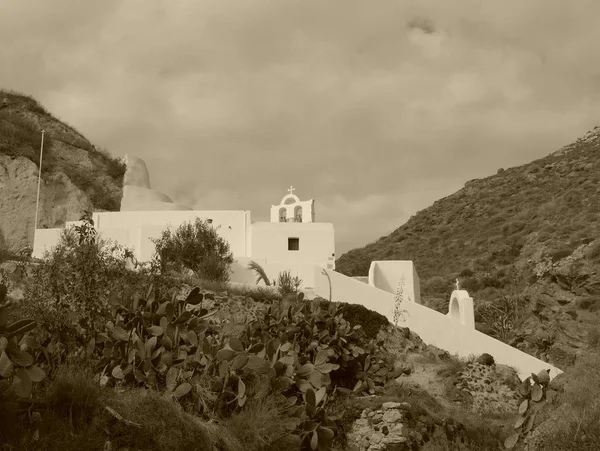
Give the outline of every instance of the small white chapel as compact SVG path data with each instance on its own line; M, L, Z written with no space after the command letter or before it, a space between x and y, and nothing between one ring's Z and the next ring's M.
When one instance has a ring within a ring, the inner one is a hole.
M139 263L151 260L155 248L152 239L160 237L163 230L169 227L173 230L185 222L194 222L197 217L212 224L220 236L229 243L231 251L236 261L232 268L232 282L246 282L250 275L245 269L251 259L262 265L286 267L290 264L304 266L317 266L333 270L335 266L334 224L315 222L315 199L302 201L295 193L292 186L277 205L271 205L270 222L252 222L249 210L194 210L175 204L168 196L151 188L148 171L143 160L127 156L126 161L127 166L120 212L93 212L92 217L99 235L131 249ZM39 258L58 242L62 229L36 229L32 257ZM65 228L75 225L78 221L66 222Z

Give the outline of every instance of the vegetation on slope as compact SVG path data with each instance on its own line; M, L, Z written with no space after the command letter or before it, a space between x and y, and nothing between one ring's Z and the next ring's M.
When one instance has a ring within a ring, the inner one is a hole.
M555 341L565 348L556 353L556 364L565 365L573 359L563 358L565 354L575 355L574 339L551 337L567 329L566 335L577 335L577 329L591 330L598 319L595 314L600 304L600 129L596 127L584 137L558 151L523 166L499 170L495 175L466 183L464 188L414 215L403 225L390 234L362 248L349 251L338 259L335 269L349 276L365 276L372 260L413 260L420 278L423 301L431 307L446 313L449 295L457 278L475 299L477 327L546 360L547 351ZM491 321L478 307L488 302L487 314L494 306L502 308ZM504 318L510 333L491 330L493 322ZM520 332L536 336L527 347L519 341ZM575 338L578 348L590 345L587 337ZM538 336L543 324L551 324L546 337Z
M44 155L42 169L42 174L50 174L60 171L66 174L75 185L87 194L96 209L115 211L119 209L125 165L122 161L113 157L105 150L96 148L84 136L71 126L53 116L37 101L29 96L15 92L0 89L0 153L16 157L25 157L38 165L40 160L41 130L45 129L44 144Z
M155 261L134 271L128 265L128 250L97 239L88 217L82 224L64 234L60 245L35 268L27 286L24 300L9 311L2 302L7 293L0 279L0 433L3 449L157 449L284 450L346 449L349 433L365 408L378 409L386 402L404 402L406 446L412 449L494 450L511 432L512 414L476 414L451 401L456 398L455 380L470 364L427 346L406 328L395 329L373 312L319 299L310 302L294 295L291 304L264 289L240 299L229 286L160 271L166 267ZM575 372L568 393L577 403L579 427L564 424L564 441L571 446L573 434L589 440L595 437L596 410L591 409L599 396L578 399L585 375ZM451 399L428 393L423 385L402 384L402 375L410 374L410 362L415 362L415 381L438 380ZM425 372L426 365L416 366L419 356L432 363L439 377L431 379ZM548 420L550 403L534 407L541 420ZM371 325L370 338L363 332L360 323ZM527 424L520 438L528 438L532 428ZM547 441L549 432L542 432L537 439ZM203 292L207 287L228 293ZM533 407L524 414L531 417Z
M337 271L350 276L366 275L371 260L409 259L415 262L425 289L438 292L437 282L447 290L451 287L450 279L460 275L464 278L475 277L470 288L475 291L489 287L502 288L511 284L508 269L531 258L536 251L541 251L554 260L561 259L571 254L577 246L594 242L600 234L600 224L597 219L600 212L600 127L593 133L568 147L566 151L556 153L522 166L499 171L496 175L466 183L465 187L454 194L437 201L430 207L419 212L403 225L390 234L362 248L352 250L340 257L336 263ZM590 257L600 257L600 240L590 247Z

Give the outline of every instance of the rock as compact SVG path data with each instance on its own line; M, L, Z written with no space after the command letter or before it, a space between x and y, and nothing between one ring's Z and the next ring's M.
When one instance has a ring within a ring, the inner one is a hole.
M38 177L38 166L26 157L18 157L14 158L0 153L0 248L4 247L14 253L18 253L24 248L33 245L34 226ZM84 192L79 188L62 172L50 174L42 174L38 215L38 228L52 228L63 227L66 221L78 220L85 210L93 210L92 203Z
M494 364L495 362L493 356L487 353L482 353L477 359L477 363L479 363L483 365L490 366Z
M392 409L384 412L382 420L387 423L393 423L401 421L403 417L401 413L398 410Z
M175 204L170 197L159 191L152 189L150 185L150 177L145 162L139 158L126 155L125 162L127 167L124 178L123 187L123 194L120 209L122 211L162 211L191 210L191 208Z
M549 385L549 388L559 393L562 393L568 380L568 375L567 377L566 373L562 373L553 378Z
M145 161L139 158L128 155L125 156L125 161L127 168L124 177L123 185L139 187L142 188L151 189L149 172L145 163Z

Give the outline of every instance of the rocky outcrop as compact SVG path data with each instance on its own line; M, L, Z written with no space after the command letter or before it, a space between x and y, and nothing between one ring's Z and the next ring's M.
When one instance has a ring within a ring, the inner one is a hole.
M375 410L367 409L363 410L360 419L356 420L348 437L349 443L358 451L397 451L410 450L415 442L420 443L423 439L422 433L427 433L427 429L423 426L422 432L412 430L407 426L407 413L411 408L409 403L385 402L380 409Z
M26 95L0 89L0 254L13 254L33 245L40 150L42 146L42 130L44 130L43 151L38 228L59 228L64 226L66 221L79 219L85 210L100 211L116 211L122 195L122 183L125 166L119 159L113 157L107 152L94 146L80 133L71 126L53 116L36 100Z
M10 252L17 253L33 243L38 177L38 167L28 159L23 157L14 158L0 153L0 246ZM77 220L83 211L92 209L92 204L84 192L74 185L64 173L58 172L50 174L45 174L42 178L40 193L40 201L38 215L38 228L50 228L63 226L66 221Z
M125 161L127 167L124 178L123 194L120 211L153 211L176 210L190 210L190 208L176 204L165 194L151 188L150 177L146 164L141 158L134 157L127 155Z
M475 413L482 414L487 414L491 412L517 412L519 396L511 387L515 387L520 381L517 374L513 369L503 365L487 365L476 362L467 364L465 369L459 375L457 388L462 391L469 394L473 399L472 409Z

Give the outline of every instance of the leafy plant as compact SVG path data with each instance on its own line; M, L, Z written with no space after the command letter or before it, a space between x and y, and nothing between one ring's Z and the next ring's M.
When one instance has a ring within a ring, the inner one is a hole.
M264 282L266 286L271 286L271 283L266 273L266 272L263 267L254 261L252 261L247 265L247 270L253 270L257 275L256 285L257 284L258 284L262 281Z
M524 307L523 300L518 296L505 295L494 302L484 300L476 304L475 312L477 317L490 326L496 337L505 342L509 340L512 335L516 321L521 317Z
M304 281L297 276L293 277L292 278L290 270L286 271L280 272L277 278L274 283L282 297L288 294L298 294L299 289L303 282Z
M96 359L101 383L105 385L138 384L169 392L175 399L195 405L198 411L205 409L198 387L204 385L214 396L214 410L224 418L269 394L280 394L287 404L285 423L289 433L295 435L306 449L326 449L335 435L335 423L326 417L324 409L329 396L335 391L342 393L373 393L376 386L384 384L392 373L393 361L380 346L366 340L360 326L352 326L343 319L340 305L304 300L301 294L295 302L278 309L270 307L255 320L242 326L226 327L211 319L217 310L209 312L202 305L205 295L196 287L184 298L179 298L175 289L169 299L158 299L152 286L144 297L127 304L116 298L112 303L114 321L107 322L105 329L88 342L87 355ZM240 330L233 335L229 330Z
M520 439L525 437L531 432L535 422L536 417L541 408L547 403L547 389L550 381L549 369L540 371L537 375L532 373L531 377L526 378L517 389L523 398L519 406L519 415L514 425L515 432L504 441L505 448L512 449L517 444Z
M18 397L27 398L31 395L33 383L42 381L45 377L45 373L40 367L36 366L34 357L26 351L27 347L37 348L38 346L34 340L27 338L20 343L18 338L38 327L36 322L31 319L24 319L14 322L8 322L9 309L11 306L10 302L4 301L0 292L0 378L9 379L13 378L11 387ZM26 350L22 350L21 343Z
M51 252L47 252L41 264L36 267L30 284L26 287L25 296L22 307L26 314L32 316L49 334L55 334L70 328L74 323L89 330L94 330L97 323L103 323L108 314L108 298L118 288L123 288L133 281L126 277L132 273L127 268L127 258L132 255L131 251L121 246L99 239L90 214L86 212L77 226L64 230L58 243Z
M229 280L230 274L230 266L234 261L228 242L219 236L214 228L206 221L196 218L195 222L187 222L181 225L173 232L168 228L162 232L162 237L152 240L156 247L155 253L164 273L169 269L180 272L184 269L188 269L194 272L200 278L214 281L225 282Z
M402 303L404 300L404 286L405 280L403 275L398 285L394 300L393 321L394 326L398 326L398 322L402 319L403 322L405 320L404 316L408 312L402 308Z

